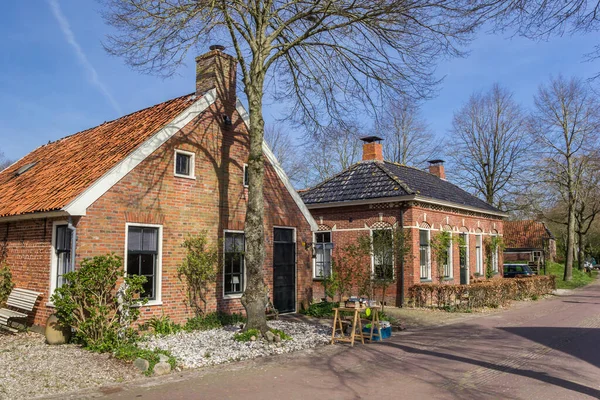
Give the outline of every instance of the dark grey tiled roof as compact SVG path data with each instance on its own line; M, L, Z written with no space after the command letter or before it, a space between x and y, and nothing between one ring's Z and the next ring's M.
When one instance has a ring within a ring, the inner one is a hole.
M493 212L499 212L499 210L447 181L439 178L425 171L415 168L389 162L362 161L353 165L339 174L300 194L306 204L317 204L371 199L411 195L417 195Z

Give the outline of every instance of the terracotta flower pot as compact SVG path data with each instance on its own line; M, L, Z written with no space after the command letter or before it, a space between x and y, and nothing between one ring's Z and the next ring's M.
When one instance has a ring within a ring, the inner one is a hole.
M46 324L45 333L46 340L48 344L53 345L58 345L68 343L70 339L71 335L71 327L64 327L60 325L58 318L54 313L48 317Z

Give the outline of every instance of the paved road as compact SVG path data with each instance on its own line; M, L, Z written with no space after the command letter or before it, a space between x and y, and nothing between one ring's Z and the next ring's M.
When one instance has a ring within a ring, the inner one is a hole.
M571 295L531 303L529 307L518 307L509 311L439 328L398 334L383 343L349 348L343 345L330 346L311 352L242 363L204 371L195 371L169 377L167 381L159 379L148 381L142 386L115 388L103 393L110 399L306 399L318 398L327 399L452 399L573 399L600 398L600 281Z

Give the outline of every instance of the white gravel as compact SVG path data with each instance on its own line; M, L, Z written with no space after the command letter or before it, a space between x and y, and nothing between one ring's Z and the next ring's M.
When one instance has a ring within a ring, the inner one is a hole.
M289 340L283 340L279 343L269 343L263 339L252 342L241 342L234 340L234 333L240 331L239 327L233 326L205 331L183 332L171 335L151 338L147 341L140 343L141 346L151 349L157 348L168 350L176 357L182 368L193 368L218 364L277 354L289 353L300 350L328 344L331 338L331 329L321 325L315 325L298 322L276 321L268 321L269 327L281 330L293 338Z

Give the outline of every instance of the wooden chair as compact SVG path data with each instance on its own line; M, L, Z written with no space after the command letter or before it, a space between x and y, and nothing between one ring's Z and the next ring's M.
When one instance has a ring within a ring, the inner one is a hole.
M10 321L13 319L25 319L28 317L28 313L32 311L41 293L25 289L14 288L8 297L6 305L11 308L4 308L0 309L0 327L8 330L12 332L17 332L17 330L10 326ZM25 312L14 311L17 309Z

